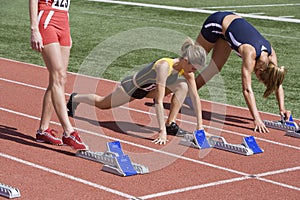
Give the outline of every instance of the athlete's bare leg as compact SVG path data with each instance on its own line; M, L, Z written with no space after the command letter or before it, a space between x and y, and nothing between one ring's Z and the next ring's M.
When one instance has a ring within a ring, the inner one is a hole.
M100 109L108 109L120 106L133 100L135 99L133 98L131 98L124 90L121 86L117 86L117 88L110 94L106 96L101 96L94 94L78 94L74 96L72 101L76 103L84 103L93 106L95 106Z
M44 129L48 127L53 111L53 107L55 111L64 130L67 135L74 131L74 130L69 120L67 113L67 109L65 105L65 94L64 87L66 80L66 70L67 70L70 53L70 47L62 47L57 43L50 43L52 44L45 45L42 54L44 61L49 72L49 84L47 89L45 93L43 105L42 116L40 124L40 129Z
M173 93L171 101L171 105L170 110L166 124L169 125L173 122L175 122L178 114L183 104L185 98L186 98L188 91L189 88L187 83L185 79L179 79L176 83L168 87Z
M209 64L196 78L197 89L201 88L204 85L215 75L219 73L223 67L227 60L231 52L231 48L227 43L226 41L222 39L218 39L216 43L213 46L213 50L211 59ZM199 42L207 46L208 43L204 38L198 37ZM206 41L204 43L202 39Z

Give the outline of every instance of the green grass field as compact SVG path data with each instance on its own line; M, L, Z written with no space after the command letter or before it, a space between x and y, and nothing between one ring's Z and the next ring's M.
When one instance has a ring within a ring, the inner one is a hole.
M209 14L192 12L168 10L164 9L95 2L83 0L71 1L70 15L71 32L73 41L69 66L69 71L83 73L90 75L118 81L137 68L158 58L168 56L176 56L185 36L195 39L199 32L201 25ZM279 64L287 67L289 71L284 82L286 108L292 110L294 118L300 118L299 98L300 88L299 79L300 53L300 24L292 22L283 22L260 19L247 18L271 43L277 54ZM28 8L28 1L21 0L7 1L2 0L0 10L1 23L0 28L0 57L41 65L45 65L39 54L31 50L29 42L30 36ZM243 0L237 2L232 0L225 1L210 1L188 0L184 1L176 0L136 0L130 2L135 2L191 8L196 8L214 11L221 10L228 10L246 14L253 13L265 13L263 15L276 17L281 16L294 16L294 19L300 19L300 2L296 0L269 0L261 1L255 0L250 2ZM242 94L240 73L241 59L232 53L221 73L199 91L200 98L245 107L246 105ZM278 107L273 94L267 99L262 98L264 88L253 75L253 85L259 110L278 114ZM270 4L295 4L293 5L267 6Z

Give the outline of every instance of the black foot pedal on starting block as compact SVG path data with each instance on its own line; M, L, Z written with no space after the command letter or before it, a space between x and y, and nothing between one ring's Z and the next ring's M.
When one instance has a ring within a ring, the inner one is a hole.
M273 121L265 120L263 121L266 126L266 127L280 130L289 131L295 131L299 130L299 127L296 122L294 122L292 115L291 115L289 119L290 120L285 120L283 117L281 120L277 121Z
M108 142L107 145L107 149L109 149L105 152L101 152L83 151L81 150L76 152L76 156L87 159L95 161L104 164L102 170L108 172L118 175L123 176L130 176L140 174L149 173L149 169L146 166L134 163L132 163L128 155L125 155L122 149L121 145L119 141L114 141L116 142Z
M186 146L190 146L196 148L202 149L211 148L215 148L235 153L245 155L251 155L261 153L263 153L263 151L258 145L256 142L255 138L252 136L247 137L243 138L243 143L239 145L235 144L231 144L226 142L225 138L224 138L220 136L214 136L206 137L205 132L202 130L198 130L191 134L186 134L188 135L184 136L184 139L179 143Z

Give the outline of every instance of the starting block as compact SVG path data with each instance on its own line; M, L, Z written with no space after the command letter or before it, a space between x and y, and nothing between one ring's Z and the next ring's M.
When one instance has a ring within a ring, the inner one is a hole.
M80 150L76 152L76 156L87 159L92 160L96 162L102 163L104 165L102 169L104 171L115 174L121 176L131 176L133 175L149 173L149 169L146 166L134 163L132 163L128 155L125 155L122 149L121 145L119 141L116 141L112 142L108 142L107 145L107 149L109 149L105 152L94 152L87 150Z
M226 142L225 138L224 138L220 136L211 136L207 138L205 134L204 130L196 130L198 131L194 131L193 136L192 134L188 134L184 136L184 139L179 143L186 146L190 146L195 148L204 149L211 148L215 148L239 154L246 155L251 155L261 153L263 153L263 151L258 145L256 142L255 138L252 136L247 137L243 138L243 143L239 145L235 144L231 144Z
M293 131L287 131L286 134L288 136L299 138L300 138L300 129Z
M263 121L266 126L266 127L280 130L289 131L295 131L299 130L299 127L296 122L294 122L292 115L291 115L289 119L290 120L285 120L283 117L281 120L277 121L273 121L265 120Z
M21 196L20 193L19 189L13 187L0 183L0 196L3 196L11 199L12 198L20 197Z

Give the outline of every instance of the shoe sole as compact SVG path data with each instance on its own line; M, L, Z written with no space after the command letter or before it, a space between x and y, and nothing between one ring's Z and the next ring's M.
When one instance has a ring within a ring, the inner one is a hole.
M35 141L39 143L43 143L50 144L56 146L63 146L63 143L59 144L54 144L50 142L47 142L43 140L37 140Z

